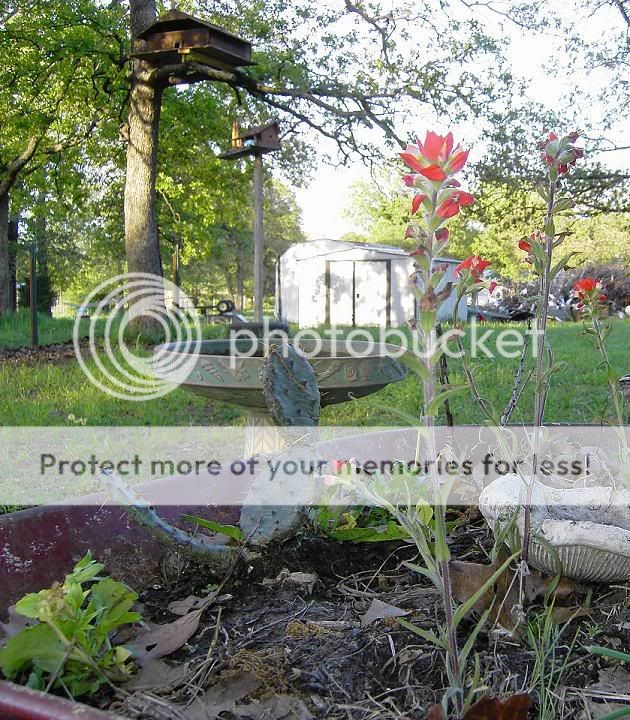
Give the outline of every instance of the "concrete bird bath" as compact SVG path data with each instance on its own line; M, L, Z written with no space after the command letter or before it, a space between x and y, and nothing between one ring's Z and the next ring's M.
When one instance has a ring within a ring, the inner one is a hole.
M284 438L276 431L268 412L262 389L261 373L266 346L275 339L255 340L245 338L204 341L187 349L183 343L171 343L159 346L156 350L164 357L170 353L199 352L195 365L180 387L213 400L232 403L249 410L246 456L262 452L272 452L284 447ZM369 395L391 383L401 381L406 375L405 366L394 357L400 354L400 347L393 345L353 341L351 354L343 342L301 340L299 346L307 355L315 373L320 391L322 407ZM161 376L168 381L168 373Z

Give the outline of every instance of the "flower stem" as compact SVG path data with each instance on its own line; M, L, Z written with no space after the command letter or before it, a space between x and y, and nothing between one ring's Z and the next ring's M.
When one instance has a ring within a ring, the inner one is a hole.
M527 564L529 551L529 543L531 531L531 503L533 491L537 479L540 432L544 418L544 410L548 392L548 388L543 388L544 360L546 345L546 333L549 307L550 275L552 263L554 236L549 236L547 229L545 229L546 246L546 253L541 280L541 298L536 320L537 353L535 375L535 391L534 434L532 468L532 477L527 487L526 500L524 511L524 522L522 560ZM553 217L557 178L552 170L550 176L547 211L545 218L545 227L547 228Z

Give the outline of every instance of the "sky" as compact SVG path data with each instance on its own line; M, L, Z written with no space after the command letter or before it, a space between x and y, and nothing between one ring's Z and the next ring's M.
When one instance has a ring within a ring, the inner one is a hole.
M308 239L327 238L337 239L346 233L360 230L344 213L350 201L350 191L352 184L359 180L370 180L369 172L363 164L358 161L345 167L333 167L320 161L308 188L295 188L297 200L302 211L303 227ZM528 96L551 107L560 93L568 92L574 82L587 82L590 87L605 84L605 74L590 72L587 78L578 78L570 71L553 80L543 68L550 61L556 40L549 36L525 32L520 28L506 21L504 28L510 44L507 56L514 76L525 78L528 83ZM612 20L619 27L619 18L613 15L613 9L603 9L583 25L585 38L599 39ZM607 153L601 159L616 166L630 166L630 152ZM566 13L571 11L571 3L564 0L548 0L547 7L550 12ZM630 132L630 122L615 130L615 140L626 138L625 146ZM498 22L495 15L486 14L487 23L498 29ZM592 113L605 113L605 108L593 107ZM438 125L431 129L444 132L448 129ZM473 161L475 150L474 146L470 155ZM457 135L458 127L450 128Z

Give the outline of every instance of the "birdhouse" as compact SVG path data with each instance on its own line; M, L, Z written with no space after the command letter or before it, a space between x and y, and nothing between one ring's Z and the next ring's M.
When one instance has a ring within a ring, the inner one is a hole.
M237 123L233 123L232 128L231 148L218 156L223 159L231 160L250 155L259 155L280 150L279 129L278 122L273 122L266 125L255 126L243 132L240 131Z
M131 54L156 66L161 66L189 61L204 64L218 69L227 70L254 64L251 60L251 43L217 26L194 17L178 10L170 10L137 36L138 40L143 41L140 48Z

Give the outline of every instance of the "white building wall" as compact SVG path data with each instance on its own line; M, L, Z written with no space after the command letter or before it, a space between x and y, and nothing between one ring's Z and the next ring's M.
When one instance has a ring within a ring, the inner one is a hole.
M415 298L409 286L409 278L413 271L413 260L399 249L326 240L295 244L279 258L280 271L279 294L281 319L287 322L296 323L301 327L313 327L325 324L327 295L326 280L326 264L328 260L332 271L336 262L349 261L356 263L376 261L389 261L391 268L390 282L391 286L390 313L391 326L401 326L415 316ZM362 303L360 315L362 319L373 318L374 323L385 324L386 315L382 300L382 278L386 265L374 266L374 273L370 273L367 266L355 266L355 276L358 282L355 292L361 297L355 299L355 303ZM442 306L438 319L445 320L452 317L455 300L454 294ZM447 282L455 282L454 269L459 261L447 259L439 259L449 267L440 287ZM459 314L461 320L466 320L467 308L465 300L460 303ZM377 286L372 293L365 278L372 275ZM352 295L352 282L349 278L348 294ZM331 306L331 318L334 322L334 310ZM334 303L334 289L330 301Z

